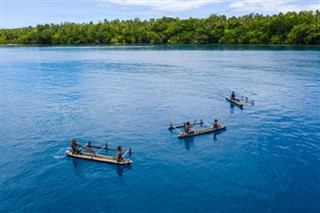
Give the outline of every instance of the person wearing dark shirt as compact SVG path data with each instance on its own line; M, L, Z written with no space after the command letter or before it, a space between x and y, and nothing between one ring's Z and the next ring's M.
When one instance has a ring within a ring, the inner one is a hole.
M119 162L123 161L122 152L122 148L123 147L119 146L117 148L117 156L114 158Z
M234 91L232 91L231 98L231 100L236 100Z

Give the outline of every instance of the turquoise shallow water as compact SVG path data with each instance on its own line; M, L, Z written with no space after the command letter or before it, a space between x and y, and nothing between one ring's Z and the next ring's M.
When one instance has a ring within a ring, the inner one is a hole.
M320 48L220 46L132 46L70 47L1 47L1 212L320 212L320 121L319 116L320 72ZM134 163L130 166L119 166L69 158L64 154L72 137L84 144L89 140L102 146L106 141L111 146L121 145L125 148L132 147L133 153L130 157ZM189 139L177 139L177 132L167 130L170 122L181 123L187 120L192 122L197 118L212 123L214 117L219 118L219 123L227 125L227 130L216 134L209 134ZM255 100L255 105L246 104L242 110L226 101L225 96L230 94L232 90Z

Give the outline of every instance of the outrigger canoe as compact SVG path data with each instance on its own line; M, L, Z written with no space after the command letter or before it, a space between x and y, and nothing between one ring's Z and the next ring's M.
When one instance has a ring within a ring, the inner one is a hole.
M224 125L218 125L220 126L216 128L210 127L202 129L196 130L191 131L187 133L183 132L179 134L178 133L178 138L184 138L191 137L203 134L205 134L218 131L225 129L226 129L226 126Z
M243 103L241 103L238 99L234 100L232 100L230 96L226 96L226 100L227 100L239 106L239 107L243 107Z
M72 151L70 150L66 150L66 152L68 155L69 156L82 159L91 160L102 162L115 164L122 165L128 165L132 163L132 160L126 159L125 159L122 161L118 162L115 158L111 156L107 156L95 154L87 153L82 152L81 154L72 154Z

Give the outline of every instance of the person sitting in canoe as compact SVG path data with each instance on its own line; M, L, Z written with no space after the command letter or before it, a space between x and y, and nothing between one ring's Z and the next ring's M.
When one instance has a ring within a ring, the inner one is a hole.
M218 128L219 127L218 123L218 119L216 118L214 119L213 128Z
M232 91L231 98L231 100L236 100L234 91Z
M189 133L191 128L190 122L188 121L187 121L184 127L185 133Z
M76 140L74 139L71 141L72 145L71 143L72 154L80 154L81 152L81 151L76 149L77 145L78 145Z
M115 160L117 160L117 162L119 162L123 161L122 152L122 148L123 147L119 146L117 148L117 157L116 155Z

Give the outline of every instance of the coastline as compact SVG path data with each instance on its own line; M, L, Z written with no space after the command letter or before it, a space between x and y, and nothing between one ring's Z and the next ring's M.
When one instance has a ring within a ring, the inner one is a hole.
M36 46L43 47L50 47L77 46L81 47L90 46L139 46L170 46L174 47L179 46L200 46L198 47L205 46L237 46L242 47L240 46L248 47L252 46L253 47L320 47L320 43L319 45L313 44L309 45L297 44L218 44L220 43L212 44L138 44L140 43L134 44L122 44L118 43L120 44L60 44L56 45L40 44L0 44L0 47L38 47Z

